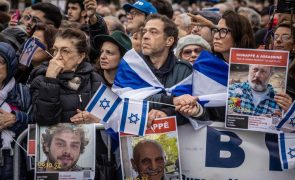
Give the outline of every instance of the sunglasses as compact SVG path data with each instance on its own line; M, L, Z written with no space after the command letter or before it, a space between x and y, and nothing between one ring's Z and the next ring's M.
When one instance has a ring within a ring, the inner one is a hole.
M187 56L191 56L193 51L195 54L199 54L202 50L202 48L196 48L194 49L186 49L182 51L182 55Z

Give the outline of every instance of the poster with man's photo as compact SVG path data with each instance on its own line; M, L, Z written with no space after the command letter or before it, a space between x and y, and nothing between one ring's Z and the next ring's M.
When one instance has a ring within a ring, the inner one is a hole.
M120 147L121 159L122 171L123 179L128 180L140 179L141 180L155 179L164 180L174 180L181 179L181 172L179 152L179 143L178 138L176 121L176 117L168 117L154 120L151 128L146 130L145 136L137 136L120 133Z
M76 180L89 180L94 179L95 173L95 124L80 124L65 123L61 123L51 126L37 126L36 133L36 159L35 180L63 180L67 179Z
M232 48L230 55L227 101L226 110L226 119L225 126L228 128L232 128L268 132L273 132L276 130L276 126L282 118L283 112L278 100L286 93L286 84L287 68L289 53L285 51L257 50Z

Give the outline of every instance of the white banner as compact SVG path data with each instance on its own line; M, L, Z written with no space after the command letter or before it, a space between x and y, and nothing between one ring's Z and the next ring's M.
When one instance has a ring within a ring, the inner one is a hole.
M203 128L197 131L189 124L183 126L179 126L178 130L179 134L180 150L182 172L183 176L183 180L191 179L198 180L279 180L294 180L295 174L295 169L282 171L279 156L279 151L277 141L277 134L268 134L260 132L252 132L239 130L225 129L223 123L214 123L209 127Z

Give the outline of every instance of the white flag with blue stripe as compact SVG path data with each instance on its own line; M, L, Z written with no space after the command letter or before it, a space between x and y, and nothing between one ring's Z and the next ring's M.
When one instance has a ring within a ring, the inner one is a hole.
M279 133L278 136L279 136L278 139L280 153L280 157L282 168L283 169L295 169L295 133Z
M225 106L226 102L227 85L228 77L228 64L222 59L218 57L207 51L203 50L200 54L198 58L195 62L193 66L194 70L193 75L193 79L192 96L199 96L199 103L206 107L216 107Z
M127 52L121 60L119 67L117 71L113 87L112 85L112 90L122 98L128 98L132 99L141 100L158 93L162 91L167 93L169 95L173 95L178 96L183 94L187 94L191 93L192 76L189 76L177 84L170 88L165 88L156 77L142 58L133 48Z
M138 100L146 98L157 93L161 92L164 87L158 80L144 61L136 51L133 49L127 52L121 60L119 67L117 71L113 87L112 85L112 90L122 98L130 98Z
M277 126L277 129L285 132L295 132L295 101L294 101L287 112L286 112L284 116Z
M146 135L145 134L147 123L148 118L149 104L146 100L140 101L134 101L130 99L126 98L124 100L123 106L123 110L120 125L120 132L142 136Z
M20 63L28 67L30 66L33 56L38 47L45 51L46 51L46 49L45 45L41 43L38 39L32 37L28 39L27 39L25 43L24 48L20 57Z
M92 114L101 119L101 123L108 123L110 119L110 118L117 108L121 101L121 98L113 92L103 84L102 83L88 104L86 108L86 111L90 112ZM118 113L117 110L116 113ZM116 130L118 129L113 129Z

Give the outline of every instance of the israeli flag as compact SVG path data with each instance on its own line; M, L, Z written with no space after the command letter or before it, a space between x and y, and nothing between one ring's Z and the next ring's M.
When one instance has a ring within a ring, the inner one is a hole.
M101 119L101 123L108 123L111 116L117 108L121 101L121 98L120 98L108 88L107 87L107 86L103 84L102 83L88 104L86 108L86 111L90 112L92 114Z
M278 138L280 154L280 158L282 167L282 169L295 169L295 134L293 133L279 133L278 136L279 136Z
M142 100L152 95L156 94L160 92L165 92L169 95L179 96L185 94L191 94L192 84L192 76L189 76L177 84L170 88L165 88L159 81L139 54L133 49L127 52L121 60L119 67L117 71L113 87L112 85L112 90L122 98L127 98L139 100Z
M140 101L133 101L127 98L124 99L123 107L123 111L120 126L120 132L142 136L144 136L145 135L146 127L148 119L149 104L146 100Z
M111 89L122 98L130 98L140 100L144 99L150 96L161 92L164 88L163 86L152 72L145 62L136 51L133 49L127 52L121 60L120 64L115 77L114 84Z
M45 51L46 51L46 49L45 45L41 43L38 39L32 37L28 39L27 39L25 43L24 48L21 54L20 59L20 63L28 67L30 66L33 56L38 47Z
M218 107L226 105L227 92L228 70L228 63L218 57L207 51L203 50L200 54L198 58L193 65L194 70L193 74L193 78L192 95L194 96L198 96L200 104L206 107Z
M277 129L280 130L284 131L293 132L295 131L295 101L294 101L287 112L286 112L284 117L282 119L277 126Z

